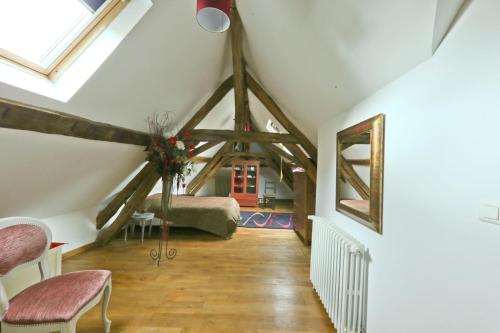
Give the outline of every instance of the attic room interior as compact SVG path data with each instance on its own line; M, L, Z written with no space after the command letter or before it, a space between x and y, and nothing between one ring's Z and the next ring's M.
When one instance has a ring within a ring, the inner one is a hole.
M500 265L494 264L500 232L500 154L494 143L500 142L500 43L500 2L492 0L427 0L381 1L345 0L15 0L0 1L0 333L54 332L189 333L197 332L294 333L345 332L349 333L494 332L500 331Z

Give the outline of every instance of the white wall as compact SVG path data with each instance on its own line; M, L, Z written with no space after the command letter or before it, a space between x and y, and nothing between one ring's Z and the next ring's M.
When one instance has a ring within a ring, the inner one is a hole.
M95 241L98 233L95 224L98 209L94 207L70 213L43 219L43 220L49 227L52 233L52 238L53 242L62 242L67 243L63 248L63 252L65 253Z
M259 197L263 197L265 189L265 182L266 180L270 181L274 181L276 184L276 199L294 199L294 194L292 190L288 188L288 187L284 182L280 182L280 176L273 169L269 168L260 168L259 189Z
M500 33L500 2L494 0L472 1L433 58L384 88L349 111L333 118L319 129L319 155L317 201L317 214L328 217L368 246L372 260L369 268L368 333L431 333L500 332L500 247L500 227L478 221L479 204L483 200L500 201L500 45L497 40ZM377 234L345 216L335 212L335 133L379 113L386 113L385 179L383 235Z

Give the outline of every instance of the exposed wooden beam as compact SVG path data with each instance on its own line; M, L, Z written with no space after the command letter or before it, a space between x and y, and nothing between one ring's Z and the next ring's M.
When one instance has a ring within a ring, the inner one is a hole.
M0 99L0 127L14 129L32 131L49 134L55 134L92 140L113 142L143 146L148 146L150 141L150 137L148 133L128 129L75 116L69 114L42 109L8 100Z
M243 131L245 125L249 120L248 95L245 76L245 62L243 54L242 43L243 26L235 2L233 2L231 14L231 29L230 27L232 50L232 56L234 79L235 107L235 131Z
M352 165L360 165L369 166L370 164L370 159L346 159L347 162Z
M220 149L212 158L211 161L206 164L203 169L199 171L197 175L190 181L186 188L186 193L191 194L195 194L206 182L210 177L214 175L217 170L223 163L222 159L224 154L230 151L232 144L231 142L226 142Z
M313 183L314 184L316 184L317 172L316 166L313 163L302 151L297 145L289 144L285 144L285 147L299 160L301 165L302 165L306 172L306 173Z
M106 244L112 239L114 235L118 233L131 217L134 212L143 204L144 200L153 188L160 178L160 174L157 172L152 172L146 177L134 193L127 202L117 217L109 227L100 230L96 242L102 245Z
M341 157L340 170L341 174L344 178L354 189L361 197L362 199L367 200L370 198L370 189L365 183L359 176L351 165L346 161L344 157Z
M234 83L234 78L231 76L225 80L215 91L209 98L205 103L193 116L181 129L178 133L182 133L187 130L191 130L197 126L206 116L225 96L233 87Z
M210 162L212 159L211 157L201 156L195 156L191 158L192 162L197 164L206 163Z
M230 153L225 153L224 156L229 157L236 159L239 158L243 158L264 159L269 157L269 155L268 154L249 152L228 152Z
M217 159L212 159L210 163L210 167L203 170L202 169L203 173L200 172L201 176L195 183L193 186L187 189L187 193L193 195L197 192L205 185L207 181L211 179L222 166L226 163L230 161L230 158L226 157L221 157ZM211 162L214 161L214 163Z
M298 141L293 135L289 134L282 134L263 132L237 132L230 130L197 129L192 131L192 136L194 140L203 141L227 141L250 142L254 142L259 143L263 142L272 143L298 143Z
M261 159L260 158L259 163L260 168L270 168L270 166L267 158L263 160ZM228 160L230 161L225 161L223 165L221 165L221 167L228 168L232 168L232 160Z
M119 192L105 208L98 213L96 220L96 225L97 229L101 229L106 223L119 209L128 198L133 195L133 194L145 179L151 175L152 173L156 173L156 164L148 162L138 174Z
M298 139L298 143L302 146L312 159L314 163L317 163L317 149L307 137L292 123L277 104L271 97L263 88L250 74L246 73L246 80L249 88L254 94L283 127L287 130L287 132L293 135Z
M303 164L294 156L289 154L284 150L274 144L266 143L264 143L260 144L266 148L266 149L275 153L292 162L296 164Z
M218 141L209 141L211 142L207 142L198 147L193 150L193 156L196 156L221 143Z
M370 144L370 133L362 133L364 134L348 137L342 140L342 150L344 150L354 145L359 144Z

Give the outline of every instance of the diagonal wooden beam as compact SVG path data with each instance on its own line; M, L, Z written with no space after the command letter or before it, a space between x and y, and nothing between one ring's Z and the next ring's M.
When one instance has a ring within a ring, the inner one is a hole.
M49 134L55 134L92 140L113 142L143 146L148 146L150 141L150 137L148 133L133 130L98 122L64 113L47 110L8 100L0 99L0 127L14 129L31 131Z
M207 163L211 161L212 159L211 157L199 156L195 156L191 158L191 161L196 164Z
M194 140L203 141L227 141L250 142L255 142L259 143L263 142L272 143L298 143L298 140L293 135L264 132L238 132L230 130L197 129L192 131L191 133Z
M305 170L307 175L313 183L316 186L317 171L316 167L312 162L302 151L297 145L289 144L285 144L285 147L298 159Z
M212 159L207 163L208 167L204 168L197 176L198 178L194 179L189 185L191 185L186 189L186 193L193 195L197 192L205 185L207 181L211 179L220 168L222 166L230 159L226 157L220 157L216 159Z
M195 194L206 182L214 173L220 166L223 155L231 150L232 144L231 142L226 142L212 158L211 161L206 164L202 170L191 180L186 189L186 193L191 194Z
M210 149L219 144L221 143L217 141L209 141L211 142L207 142L198 147L193 150L193 156L196 156Z
M248 87L253 93L262 103L267 109L286 130L297 138L300 144L310 156L314 163L317 163L317 149L312 143L288 118L285 114L277 104L271 97L263 88L250 74L246 73L246 80Z
M97 229L101 229L106 223L119 209L128 198L133 195L133 194L145 179L151 175L152 173L156 173L156 164L148 162L138 174L121 190L105 208L98 213L96 220L96 225Z
M344 157L341 157L340 164L340 170L341 174L344 178L354 189L362 198L364 200L368 200L370 197L370 189L365 183L359 176L354 169L351 164L348 163Z
M191 118L181 129L178 133L182 133L187 130L190 130L196 127L206 116L225 96L233 87L235 77L231 76L225 80L215 91L204 104Z
M146 177L124 206L115 221L107 228L102 228L99 232L96 242L103 245L111 241L114 235L116 235L129 220L134 212L140 208L144 201L144 200L153 188L160 178L160 174L157 172L152 172Z
M264 143L260 144L265 147L267 150L271 151L276 154L277 154L286 159L296 164L302 165L302 163L294 156L289 154L284 150L274 144Z

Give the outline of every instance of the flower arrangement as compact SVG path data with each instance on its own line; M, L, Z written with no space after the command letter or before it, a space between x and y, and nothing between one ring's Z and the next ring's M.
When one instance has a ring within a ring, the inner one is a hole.
M191 159L195 148L194 144L187 144L186 141L191 141L191 133L187 131L176 135L172 133L168 113L162 116L156 115L152 117L148 118L151 139L151 143L148 149L148 161L157 161L158 165L158 172L163 176L170 176L176 180L177 190L181 185L185 188L185 178L193 171L193 163Z

